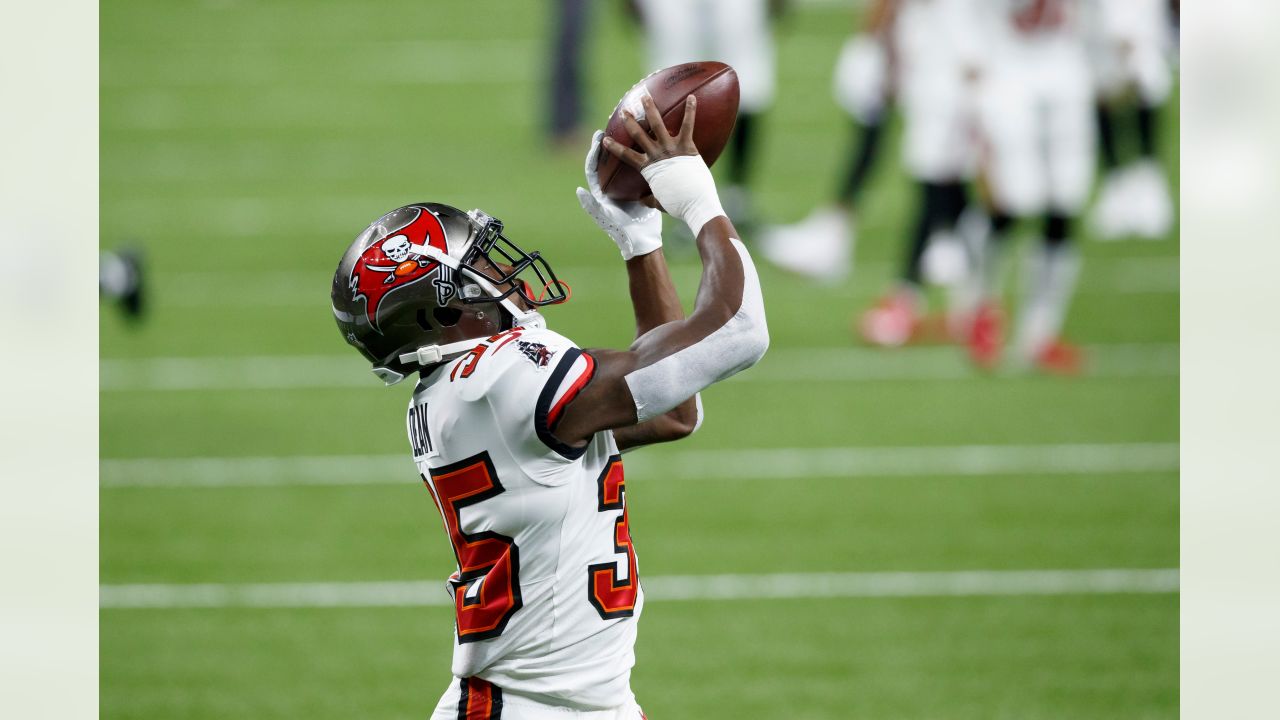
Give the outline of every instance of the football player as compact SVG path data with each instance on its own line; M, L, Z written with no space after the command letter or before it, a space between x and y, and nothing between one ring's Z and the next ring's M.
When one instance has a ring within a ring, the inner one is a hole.
M694 432L701 420L698 391L756 363L769 345L760 287L752 261L723 210L710 172L692 141L696 102L690 97L681 131L673 138L660 123L650 136L629 116L625 123L640 150L623 147L597 134L586 162L588 188L577 191L581 204L618 246L627 265L637 340L627 350L584 349L547 328L536 307L564 301L569 293L543 256L523 251L505 236L502 222L484 213L433 203L411 204L388 213L362 232L342 258L333 281L333 309L341 332L388 385L417 374L406 421L412 454L456 555L457 569L446 582L455 608L453 679L435 710L435 719L643 718L629 685L637 623L644 601L627 515L622 452L641 445L678 439ZM643 204L611 202L601 191L593 170L600 151L612 152L644 175L660 208L687 224L696 239L704 267L694 310L684 318L661 251L660 212ZM646 97L650 117L659 112Z
M558 150L572 147L575 152L581 141L579 136L587 81L583 58L585 39L589 31L590 9L588 0L557 0L553 5L553 34L547 90L548 132L552 147Z
M971 10L964 0L899 0L892 24L892 45L896 58L897 97L904 115L903 165L917 186L916 214L896 286L860 317L859 328L864 339L873 344L896 347L913 338L919 331L926 312L922 266L925 259L948 260L945 279L951 283L967 270L964 250L954 231L968 203L966 185L974 170L976 109L973 98L973 86L980 58ZM943 279L943 273L936 273L935 281Z
M854 235L853 201L872 157L891 91L904 115L903 162L917 189L918 200L896 286L860 318L859 326L863 338L874 344L897 347L912 338L922 323L925 308L922 263L927 249L938 259L949 249L953 266L964 272L965 252L952 232L967 203L965 184L972 173L975 152L970 78L977 63L969 7L961 0L878 0L872 6L862 31L847 41L835 71L836 98L864 129L859 150L851 159L849 175L834 206L816 210L800 223L775 229L761 237L763 255L779 266L826 280L839 280L849 272Z
M1013 344L1020 362L1053 373L1070 374L1080 370L1080 351L1060 338L1079 268L1072 227L1088 199L1094 172L1095 135L1092 82L1086 57L1083 0L969 0L975 3L987 58L978 81L980 97L980 122L986 144L982 170L993 211L989 224L971 237L978 259L974 276L978 305L969 328L969 355L981 368L995 367L1003 351L1003 319L999 303L999 260L1004 242L1016 219L1035 219L1042 223L1042 239L1031 255Z
M833 95L852 120L854 153L847 154L834 204L817 207L805 218L793 224L768 227L760 234L760 249L763 257L780 268L824 282L834 283L843 280L851 272L853 251L856 239L855 206L880 149L890 101L889 34L899 0L876 0L865 21L843 44L833 75Z
M1173 205L1164 170L1158 160L1158 114L1172 91L1171 61L1176 57L1171 10L1166 0L1127 0L1123 2L1096 1L1090 58L1098 92L1097 119L1104 176L1090 222L1099 239L1110 240L1128 236L1158 240L1166 236L1173 224ZM1123 159L1118 141L1129 128L1136 137L1137 150L1132 159Z

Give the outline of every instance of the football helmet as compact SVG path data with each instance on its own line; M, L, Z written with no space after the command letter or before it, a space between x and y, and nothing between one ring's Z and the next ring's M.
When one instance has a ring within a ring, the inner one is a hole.
M340 261L332 283L331 299L335 319L345 340L371 362L373 372L388 385L393 385L418 368L431 366L472 348L479 339L513 327L544 326L538 307L566 301L569 290L538 252L527 253L503 235L503 222L479 210L465 211L439 203L416 203L393 210L372 223L353 241Z

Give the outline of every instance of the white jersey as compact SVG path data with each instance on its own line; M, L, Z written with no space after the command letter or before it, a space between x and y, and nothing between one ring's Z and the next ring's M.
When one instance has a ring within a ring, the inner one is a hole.
M974 0L901 0L891 27L899 95L908 95L908 102L929 102L935 95L944 95L943 102L954 102L954 96L965 91L961 82L964 70L980 64L982 60L981 31L975 17Z
M986 178L996 204L1006 213L1020 217L1050 211L1071 216L1077 214L1087 202L1094 170L1094 94L1087 60L1084 0L971 0L984 10L977 23L986 36L982 43L989 48L981 82L980 121L987 145Z
M1172 70L1177 54L1167 0L1093 0L1089 55L1098 91L1105 97L1118 97L1130 88L1135 88L1144 101L1151 104L1162 104L1172 90Z
M567 447L551 434L564 408L591 378L595 362L567 339L549 330L515 328L480 342L471 352L426 374L415 389L408 413L408 432L416 464L440 512L459 567L447 582L455 603L456 621L452 673L459 678L478 678L513 696L584 710L612 709L634 701L629 685L637 623L643 603L625 505L622 461L611 431L601 431L581 450Z
M971 174L977 150L974 129L976 108L966 74L980 67L984 57L971 0L904 0L899 4L892 31L897 76L898 98L905 120L902 146L906 170L914 179L938 183L959 181Z

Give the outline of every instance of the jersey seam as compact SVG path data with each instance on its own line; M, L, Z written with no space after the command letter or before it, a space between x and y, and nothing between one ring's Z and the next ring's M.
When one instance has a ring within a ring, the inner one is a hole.
M568 523L568 519L572 503L572 496L563 503L563 509L560 521L560 529L557 539L556 565L554 573L555 581L552 588L552 618L550 638L548 640L548 645L553 653L557 647L556 639L559 635L558 630L560 603L560 578L561 564L564 557L565 539L565 534ZM572 493L574 489L571 483L565 486L566 491Z

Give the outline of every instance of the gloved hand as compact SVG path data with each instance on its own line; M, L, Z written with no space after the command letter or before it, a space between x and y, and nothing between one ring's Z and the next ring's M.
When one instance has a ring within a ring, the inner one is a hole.
M637 201L624 202L610 199L601 191L596 170L603 132L598 130L592 138L591 147L586 157L585 172L588 188L579 187L576 192L580 204L602 230L614 240L625 261L652 252L662 247L661 232L662 223L660 212Z

